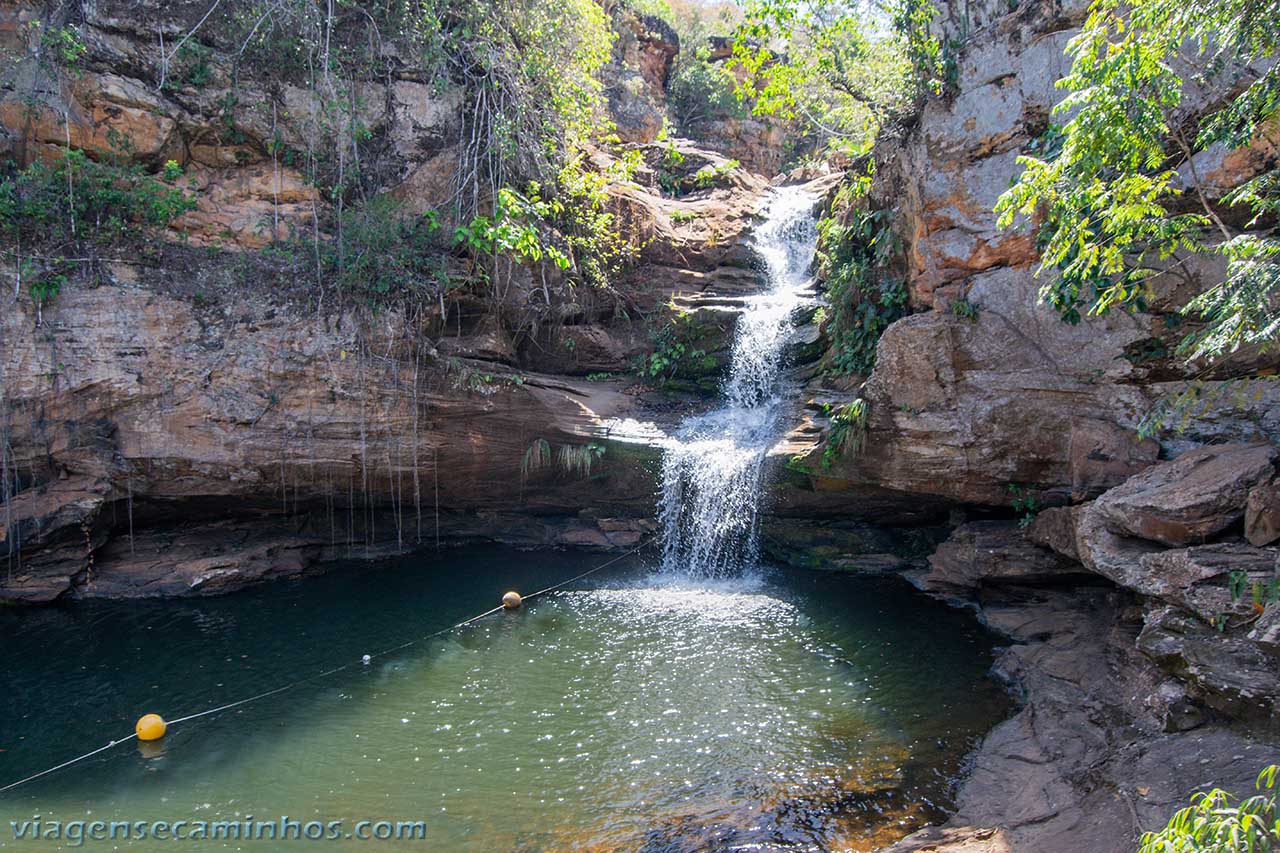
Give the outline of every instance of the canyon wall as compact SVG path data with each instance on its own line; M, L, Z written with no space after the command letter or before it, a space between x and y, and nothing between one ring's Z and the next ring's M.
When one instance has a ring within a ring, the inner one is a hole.
M684 140L657 145L667 75L679 44L661 23L609 4L617 40L603 76L619 135L642 157L631 181L611 187L610 207L637 257L607 292L567 282L553 264L506 265L504 293L475 285L399 308L374 309L310 281L304 266L273 262L334 203L280 152L308 150L332 108L322 87L302 85L277 68L249 62L205 3L122 2L0 5L0 49L11 62L0 80L0 152L20 163L61 158L69 150L126 163L158 176L176 167L195 204L153 246L88 259L54 299L34 300L12 255L0 256L0 279L14 284L0 313L0 448L6 501L0 509L0 599L38 603L66 596L190 595L227 591L265 577L303 573L334 557L376 556L400 548L487 538L527 545L634 548L653 532L655 451L646 437L613 440L618 421L671 421L681 408L635 377L636 365L654 350L653 331L679 312L698 344L704 374L715 376L731 338L733 301L759 286L747 237L768 185ZM364 129L360 180L413 215L436 209L447 227L469 112L462 89L448 87L390 38L377 47L376 74L341 82ZM83 48L71 68L49 60L49 33L69 31ZM444 251L445 275L476 278L468 258ZM715 181L694 181L699 169L718 170ZM175 49L193 32L195 53Z

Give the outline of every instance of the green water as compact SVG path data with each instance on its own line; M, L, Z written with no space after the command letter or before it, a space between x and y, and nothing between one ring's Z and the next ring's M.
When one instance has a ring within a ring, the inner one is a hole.
M5 662L0 688L0 782L10 782L129 732L139 714L155 710L170 720L348 662L351 669L240 708L175 726L158 747L131 742L0 797L0 847L17 850L68 849L67 841L15 841L11 821L198 821L343 821L341 835L361 821L425 821L427 841L126 840L85 842L84 849L161 850L523 850L866 849L941 813L972 742L1008 711L1001 690L983 676L990 664L990 640L969 618L916 594L898 580L817 573L766 573L761 580L692 586L661 582L636 560L591 577L591 588L544 597L518 613L496 615L470 629L359 663L360 655L397 645L487 608L508 588L533 589L577 574L602 558L490 550L404 558L212 600L68 604L56 608L0 611Z

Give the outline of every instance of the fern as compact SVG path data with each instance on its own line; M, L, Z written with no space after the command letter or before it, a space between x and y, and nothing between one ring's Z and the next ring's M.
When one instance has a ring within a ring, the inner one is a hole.
M522 482L527 480L530 473L543 469L550 465L552 456L551 445L545 439L539 438L532 442L526 450L521 461L520 470Z
M557 456L559 467L567 474L576 474L584 478L590 476L591 471L594 461L602 457L605 451L603 446L593 443L583 445L561 445Z

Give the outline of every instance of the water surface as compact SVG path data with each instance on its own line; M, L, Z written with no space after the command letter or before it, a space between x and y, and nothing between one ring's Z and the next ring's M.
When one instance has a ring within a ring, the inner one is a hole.
M154 602L76 602L48 609L0 611L6 662L0 694L0 778L6 783L127 733L141 712L156 711L171 719L352 661L351 669L244 707L174 727L158 749L130 743L0 797L0 847L53 849L11 841L10 819L194 820L243 819L426 820L432 850L520 850L865 849L941 813L969 745L1005 712L1003 693L983 676L990 664L988 638L970 619L911 591L897 579L764 571L763 579L693 584L661 580L636 560L589 578L591 588L559 593L462 631L359 664L359 659L489 608L509 586L530 590L584 571L603 557L495 549L402 558L216 599ZM218 842L86 844L92 849L172 850L275 849L279 842ZM336 841L321 849L424 849L424 843Z

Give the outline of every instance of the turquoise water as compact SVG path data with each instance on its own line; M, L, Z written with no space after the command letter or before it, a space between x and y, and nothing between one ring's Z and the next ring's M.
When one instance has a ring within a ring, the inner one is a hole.
M5 667L0 676L0 781L10 782L127 733L144 711L174 719L349 662L347 670L234 710L175 726L159 745L126 744L0 797L0 848L54 850L57 843L14 841L11 821L237 821L340 821L343 836L359 821L423 821L427 840L293 842L236 840L84 842L85 849L166 850L274 850L280 847L337 850L522 850L867 849L942 813L968 747L1008 710L1002 691L986 678L991 641L970 619L914 592L897 579L766 571L761 579L691 585L663 581L636 559L590 577L590 588L546 596L520 611L359 664L359 660L491 607L506 588L534 590L599 564L600 557L492 549L402 558L216 599L160 602L79 602L46 609L0 611Z

